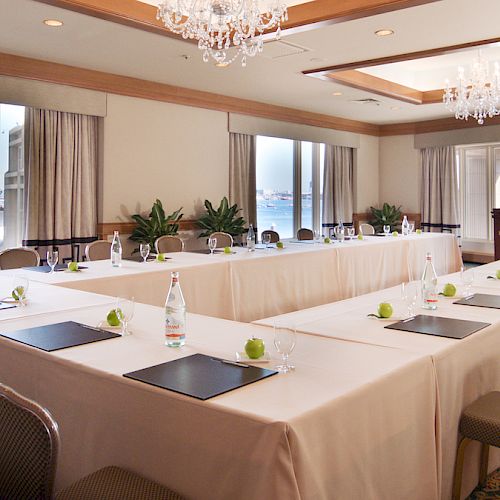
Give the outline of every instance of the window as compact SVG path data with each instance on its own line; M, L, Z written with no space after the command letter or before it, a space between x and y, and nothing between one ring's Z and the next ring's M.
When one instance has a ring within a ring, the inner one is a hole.
M274 229L279 233L281 238L291 238L295 236L297 230L302 227L320 230L323 186L324 145L309 142L262 136L257 136L256 166L257 204L257 224L259 232L268 229ZM294 180L300 178L300 183Z
M500 145L489 145L485 146L471 146L457 148L457 153L459 173L459 186L461 209L462 233L463 239L476 240L491 240L493 236L491 213L493 206L500 206Z
M24 107L5 104L0 104L0 248L20 246L24 228L24 112Z

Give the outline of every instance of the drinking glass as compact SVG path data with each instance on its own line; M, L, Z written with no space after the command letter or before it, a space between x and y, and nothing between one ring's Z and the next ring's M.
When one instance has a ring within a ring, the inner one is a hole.
M416 304L418 297L419 290L416 283L408 282L403 282L401 285L401 297L406 305L407 309L408 318L414 317L414 308Z
M21 276L15 276L13 282L13 289L12 296L20 306L25 306L27 301L27 294L29 287L29 279Z
M282 363L275 368L282 373L287 373L295 368L294 366L289 364L289 356L293 350L296 344L296 332L294 327L283 326L274 324L274 345L277 351L282 357Z
M461 268L461 280L463 284L465 287L464 294L462 295L467 296L471 295L472 291L472 286L474 279L474 270L472 269L466 269L466 267L462 265Z
M47 263L50 267L50 274L54 273L54 269L58 262L58 251L52 250L48 250L46 254Z
M348 235L350 239L354 238L355 234L355 228L353 227L348 227Z
M143 259L144 264L145 263L149 255L151 249L149 244L147 243L141 243L140 246L140 254Z
M263 244L267 247L265 248L268 249L271 241L271 234L267 233L264 233L262 236L262 240Z
M213 237L210 237L208 240L208 245L210 250L210 254L213 255L214 251L217 247L217 238Z
M383 231L385 235L385 236L389 236L391 229L390 225L384 225L383 227Z
M135 305L135 301L133 297L131 299L123 298L117 298L116 305L117 318L121 321L122 328L120 334L123 336L127 336L131 334L128 329L128 324L132 319L134 315Z
M414 230L415 226L415 224L413 223L409 223L409 234L412 234Z
M314 235L314 239L316 243L320 241L321 234L320 231L316 230L313 231Z

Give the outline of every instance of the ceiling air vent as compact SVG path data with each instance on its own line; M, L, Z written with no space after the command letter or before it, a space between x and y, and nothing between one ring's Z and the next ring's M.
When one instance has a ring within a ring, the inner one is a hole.
M297 55L308 52L312 50L295 44L281 40L272 40L268 42L265 42L263 51L262 56L271 59L278 59L292 56Z
M367 98L363 99L353 100L351 102L364 105L371 105L380 106L381 104L381 102L375 99L371 98Z

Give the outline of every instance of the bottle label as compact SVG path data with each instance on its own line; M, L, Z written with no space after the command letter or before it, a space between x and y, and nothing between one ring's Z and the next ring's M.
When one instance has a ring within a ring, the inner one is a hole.
M165 320L165 338L181 338L185 337L185 323L184 314L180 313L175 314L167 314Z

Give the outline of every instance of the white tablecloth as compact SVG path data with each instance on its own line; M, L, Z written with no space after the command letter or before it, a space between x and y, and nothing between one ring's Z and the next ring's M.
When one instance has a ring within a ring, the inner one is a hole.
M403 351L299 334L293 358L296 370L288 375L277 375L204 402L123 378L121 374L197 352L231 358L251 334L262 336L272 352L272 329L193 315L188 316L189 331L188 345L178 350L162 346L163 309L139 304L131 326L132 336L46 353L0 337L0 380L47 407L59 423L62 441L57 486L62 487L97 468L112 464L129 468L165 484L192 499L326 499L435 499L438 495L434 420L437 411L434 372L429 357ZM74 311L2 322L3 331L68 320L81 321L93 325L105 317L108 307L102 306Z
M262 320L258 324L271 325L276 322L296 325L300 332L359 343L391 347L406 351L430 355L435 365L439 398L438 435L442 470L440 479L443 499L450 499L460 414L464 407L482 395L492 390L500 390L500 315L499 310L456 305L453 299L440 297L438 311L424 311L417 307L417 312L439 316L489 322L491 326L462 340L457 340L409 333L383 328L391 322L366 317L371 313L376 313L378 304L387 301L394 304L396 317L405 315L405 308L400 299L400 287L388 289L352 299ZM500 281L486 279L487 275L500 268L499 262L475 269L473 292L500 294ZM463 495L477 484L478 459L477 453L468 450ZM456 284L460 293L465 290L457 273L439 278L440 287L449 282ZM493 468L500 463L500 452L493 450L489 467Z
M273 315L294 311L340 300L392 286L412 276L421 277L426 252L432 252L437 273L444 274L458 270L461 263L459 251L454 235L429 233L404 237L367 237L362 241L356 240L332 244L295 244L286 242L284 250L258 250L252 253L237 247L233 255L217 254L213 256L183 252L170 255L172 259L164 263L151 262L144 264L124 260L122 268L112 268L109 260L85 263L89 268L78 273L61 272L52 275L30 272L31 280L114 296L134 296L138 302L160 306L164 304L170 281L170 271L179 271L182 289L190 312L246 322Z

